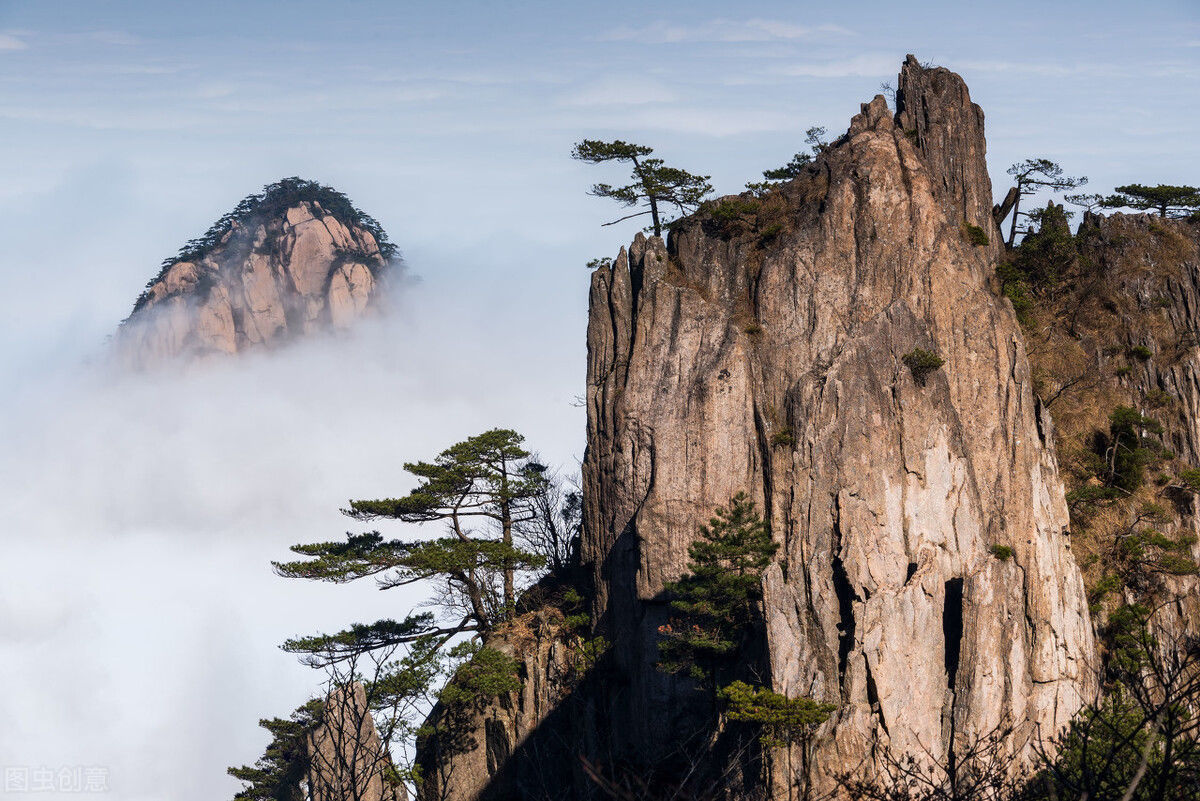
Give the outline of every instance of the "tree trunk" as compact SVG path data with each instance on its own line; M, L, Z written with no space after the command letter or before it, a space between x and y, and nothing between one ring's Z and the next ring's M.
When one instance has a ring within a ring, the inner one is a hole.
M1017 189L1017 194L1013 202L1012 209L1012 219L1008 244L1010 248L1014 246L1017 226L1017 222L1019 215L1019 207L1021 195L1019 183Z
M643 189L649 202L652 216L652 222L655 236L661 236L661 224L656 200L648 185L640 163L635 156L632 159L636 173L642 182Z
M505 618L511 618L515 612L515 571L511 559L506 558L504 569L504 596ZM503 542L507 547L511 548L513 544L512 521L510 502L506 500L501 503L501 510L503 533Z

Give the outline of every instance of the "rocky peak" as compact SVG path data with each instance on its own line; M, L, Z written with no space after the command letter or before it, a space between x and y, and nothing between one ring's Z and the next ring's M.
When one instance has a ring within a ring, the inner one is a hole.
M738 798L789 798L802 775L821 798L834 789L839 772L868 775L891 758L948 761L995 732L1005 733L998 748L1028 758L1032 739L1059 731L1097 691L1097 656L1085 590L1068 538L1069 520L1049 416L1036 399L1023 337L1010 303L990 289L1000 251L991 221L982 114L957 75L909 57L901 69L896 115L876 96L802 175L765 195L719 199L673 227L668 241L641 235L591 277L582 569L590 574L597 634L611 644L601 664L567 690L548 680L570 662L568 649L537 644L514 647L526 686L463 724L476 749L453 756L424 747L437 770L455 776L437 797L472 799L598 797L597 785L578 771L632 775L648 786L702 773ZM781 548L764 577L763 621L737 669L779 692L832 704L837 710L817 732L811 754L794 745L743 763L722 748L708 695L687 677L658 670L659 629L673 620L667 585L688 571L688 548L715 510L741 490L755 500ZM940 366L919 375L909 360L919 349L937 355Z
M1035 400L1021 332L1008 303L988 289L998 251L995 238L982 245L967 226L992 230L982 117L958 75L908 59L902 69L895 117L877 96L805 174L763 198L740 197L735 207L754 206L734 223L705 211L676 225L669 241L641 238L593 276L589 330L588 447L584 465L586 508L583 555L594 571L598 618L607 625L622 690L606 706L612 725L609 753L622 760L655 762L695 735L705 710L691 683L657 672L656 631L671 618L663 587L686 571L688 546L715 508L741 489L755 497L782 548L765 581L764 667L774 689L838 705L808 765L798 752L772 768L771 782L806 770L819 788L884 745L899 755L945 757L1005 723L1015 728L1010 747L1018 751L1035 729L1048 733L1062 726L1095 690L1095 650L1082 581L1067 540L1068 517L1046 415ZM905 359L919 349L937 354L943 365L927 378L916 376Z
M127 366L144 367L173 359L237 353L249 347L274 346L317 330L345 328L374 307L381 282L397 253L376 220L355 208L343 194L314 182L290 177L248 197L209 228L205 235L187 243L175 257L167 259L136 302L132 314L121 325L117 338L118 357Z
M312 801L406 801L407 795L402 785L392 781L395 771L391 757L380 739L371 714L364 685L356 681L349 685L333 689L326 699L321 723L310 735L307 742L308 762L307 784Z
M984 134L984 115L982 109L971 101L967 86L960 76L944 68L923 66L909 53L900 71L896 95L896 121L903 132L916 146L934 177L938 194L951 220L958 219L984 228L991 235L991 211L993 203L990 179L986 165L986 144Z

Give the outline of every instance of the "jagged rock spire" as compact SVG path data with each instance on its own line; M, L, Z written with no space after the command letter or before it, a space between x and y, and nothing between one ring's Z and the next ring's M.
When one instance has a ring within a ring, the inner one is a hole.
M1064 534L1069 521L1046 416L1034 398L1022 335L1008 304L988 290L999 246L978 244L967 225L992 231L982 114L958 76L942 68L924 68L910 55L902 69L895 117L879 96L805 174L757 203L754 220L735 230L701 213L676 225L669 244L642 237L593 278L589 327L588 448L583 467L586 503L583 551L597 586L597 612L611 638L621 691L607 702L609 749L630 761L660 759L703 726L707 708L692 686L656 671L656 630L671 617L663 586L686 571L688 545L715 508L743 489L758 500L782 549L765 582L766 634L760 670L778 690L838 705L809 764L794 755L793 771L808 771L820 787L885 743L901 754L944 756L1003 724L1016 727L1008 746L1019 752L1036 728L1045 734L1061 727L1096 690L1095 651L1083 583ZM918 382L904 359L919 348L944 359L942 368Z
M900 71L896 95L896 119L901 129L911 138L923 157L951 220L956 217L991 231L992 190L986 163L986 143L984 135L984 115L982 109L971 101L967 86L960 76L942 67L924 67L909 53Z

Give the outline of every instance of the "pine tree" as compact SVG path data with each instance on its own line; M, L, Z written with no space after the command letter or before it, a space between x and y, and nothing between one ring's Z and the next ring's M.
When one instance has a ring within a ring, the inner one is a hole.
M1087 177L1070 177L1065 175L1061 166L1045 158L1029 159L1011 166L1007 171L1016 181L1015 194L1013 195L1012 218L1008 243L1010 247L1014 244L1020 215L1020 201L1022 197L1033 195L1044 189L1059 191L1077 188L1087 183Z
M797 152L789 162L781 167L763 171L764 181L747 183L745 188L760 195L785 182L800 176L809 165L828 148L829 144L825 140L826 128L818 126L807 128L805 141L810 147L810 152Z
M1104 199L1101 204L1107 208L1131 208L1144 211L1149 210L1157 211L1160 217L1187 217L1200 212L1200 188L1189 186L1158 185L1154 186L1146 186L1137 184L1116 187L1115 193Z
M271 734L272 738L263 755L253 766L231 767L227 772L245 785L235 797L235 801L306 801L302 786L309 768L309 757L306 745L308 737L320 723L322 703L314 699L296 710L288 719L277 718L260 720L259 725Z
M385 540L379 532L347 535L346 541L292 546L292 550L308 559L274 564L279 575L341 583L376 575L382 590L437 579L439 608L460 618L440 628L431 613L411 615L403 621L384 620L330 636L327 644L345 649L377 648L389 643L414 641L431 633L448 637L463 631L483 632L514 615L517 572L542 566L542 556L518 548L513 541L517 526L537 514L531 503L544 491L544 470L521 445L524 437L511 430L495 429L462 441L443 451L433 462L405 463L405 469L423 480L412 492L400 498L352 501L344 513L357 520L393 519L411 523L446 522L450 536L429 540Z
M675 206L681 216L694 211L705 196L713 191L707 176L696 175L677 168L666 166L662 159L648 158L653 152L653 148L620 141L583 140L574 146L572 158L593 164L597 164L613 161L626 161L632 165L631 184L619 187L601 183L593 185L589 195L614 199L624 206L632 207L644 202L648 209L603 224L609 225L646 214L651 214L653 235L661 236L663 224L660 205Z
M718 670L741 646L758 615L762 575L779 546L772 540L767 526L746 494L741 491L731 499L728 507L719 507L707 525L700 528L700 538L689 547L689 574L666 586L666 593L673 597L670 606L674 614L670 623L660 629L663 639L659 644L660 668L671 673L688 673L697 679L716 681Z

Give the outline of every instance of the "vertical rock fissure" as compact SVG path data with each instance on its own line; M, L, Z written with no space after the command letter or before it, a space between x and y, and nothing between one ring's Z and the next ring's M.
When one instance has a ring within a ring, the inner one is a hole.
M841 558L842 538L839 501L835 496L833 521L834 531L834 555L832 561L832 580L837 600L839 617L838 668L839 686L844 696L846 692L845 681L849 655L854 645L856 624L852 605L858 598L850 582Z
M942 618L942 624L944 639L944 656L948 682L948 689L953 693L956 687L956 676L959 665L963 632L963 579L954 578L945 582L945 597Z
M765 425L757 403L753 403L753 419L760 461L763 486L763 518L770 525L773 518L773 492L771 462L771 445L765 429Z
M838 628L839 632L838 665L839 685L844 685L848 659L854 643L856 626L853 611L853 603L856 597L848 578L840 556L835 556L832 563L832 579L838 603L839 617Z
M870 660L864 656L864 661L866 677L867 701L872 711L876 716L879 722L880 727L886 735L890 736L879 698L878 691L873 672L871 669Z
M949 729L947 739L946 756L947 774L953 787L957 774L956 767L955 737L956 733L956 677L959 666L963 633L963 579L954 578L945 582L945 589L942 622L944 641L944 655L949 695L947 710Z

